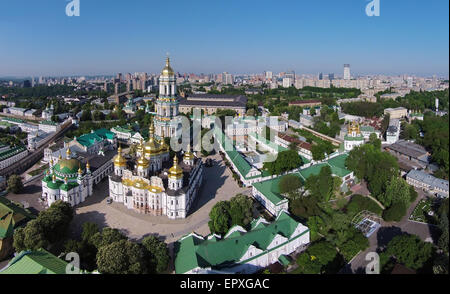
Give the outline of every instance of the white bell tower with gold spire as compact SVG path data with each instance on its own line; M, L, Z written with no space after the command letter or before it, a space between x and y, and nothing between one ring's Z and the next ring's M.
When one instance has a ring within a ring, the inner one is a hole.
M173 119L177 117L179 113L179 102L177 97L176 80L175 74L170 64L170 58L167 56L165 66L161 72L159 79L159 96L155 104L155 110L156 114L155 119L155 123L156 135L159 137L167 136L169 137L174 136L178 125Z

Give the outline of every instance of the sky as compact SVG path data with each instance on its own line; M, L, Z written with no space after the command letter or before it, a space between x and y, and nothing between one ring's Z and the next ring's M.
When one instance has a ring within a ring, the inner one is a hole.
M292 70L299 74L335 73L342 76L344 63L349 63L353 74L404 74L449 76L449 0L380 0L380 16L367 17L366 10L367 0L188 0L155 1L151 0L80 0L80 16L67 17L65 9L70 0L0 0L0 76L32 76L96 75L132 72L159 72L163 66L166 53L170 54L174 70L183 73L261 73L265 71L278 72Z

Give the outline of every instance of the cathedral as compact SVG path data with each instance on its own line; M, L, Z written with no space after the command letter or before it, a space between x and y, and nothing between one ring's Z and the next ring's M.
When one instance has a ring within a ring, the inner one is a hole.
M345 151L350 151L355 147L364 144L364 137L361 132L359 124L356 122L350 122L349 126L348 127L348 132L346 136L345 134L344 141L344 145Z
M201 159L196 157L190 150L189 144L187 151L179 158L176 154L171 160L169 147L164 140L164 136L174 136L178 128L178 100L176 96L176 80L168 58L166 58L166 65L161 73L160 80L160 95L156 102L156 115L149 128L149 137L147 142L140 141L136 149L136 154L127 160L123 155L120 145L117 156L113 159L114 169L114 174L109 176L109 194L113 201L123 203L127 208L143 214L151 214L156 216L165 215L171 219L186 218L201 186L203 177L203 165Z

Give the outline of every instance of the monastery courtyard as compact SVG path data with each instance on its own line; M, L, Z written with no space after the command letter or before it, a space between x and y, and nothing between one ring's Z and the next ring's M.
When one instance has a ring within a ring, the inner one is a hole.
M139 240L148 235L153 234L159 236L168 243L178 240L182 236L194 231L202 235L206 235L210 233L208 226L209 217L209 213L214 204L223 200L228 200L239 193L244 193L250 196L250 188L240 188L237 183L232 177L230 170L226 168L219 155L210 156L214 164L210 167L205 167L202 187L189 216L184 219L172 220L165 216L155 216L140 214L128 209L122 203L115 203L107 204L106 200L108 192L108 179L106 178L94 187L94 194L76 207L76 214L71 225L71 233L73 237L80 236L83 222L93 222L97 224L101 227L107 226L118 229L132 239Z

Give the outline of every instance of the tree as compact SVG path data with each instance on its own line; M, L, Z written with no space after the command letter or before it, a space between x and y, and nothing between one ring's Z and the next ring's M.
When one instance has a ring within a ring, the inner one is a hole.
M97 224L90 222L86 222L84 223L83 224L83 230L81 236L82 240L87 242L91 240L91 239L95 234L99 232L99 229Z
M325 159L325 152L322 146L323 145L312 145L311 150L312 155L313 159L313 160L318 161Z
M444 212L440 217L439 222L439 228L441 232L441 234L438 240L438 245L448 256L449 248L449 220L447 215L448 214Z
M84 109L80 118L81 121L88 121L92 120L92 115L90 110L88 109L85 110Z
M214 205L209 214L210 220L208 223L211 233L225 234L229 229L230 227L230 221L231 217L229 214L229 202L224 201L220 201Z
M406 206L403 202L398 202L393 204L383 212L383 219L386 221L400 221L402 218L406 213Z
M376 149L381 149L381 140L376 137L378 136L374 133L371 133L369 137L369 141L368 143L373 145Z
M283 175L279 183L279 187L280 193L284 194L288 194L289 197L297 195L299 193L294 193L297 192L302 186L302 182L299 177L296 176L291 174Z
M313 244L303 253L299 257L297 261L301 273L315 274L320 273L325 273L328 265L334 261L338 254L335 248L331 243L324 241L320 241Z
M271 161L265 162L263 167L272 175L279 175L288 171L292 170L301 166L303 162L301 158L296 151L292 150L288 150L279 152L277 157L275 161Z
M20 176L16 175L12 175L8 178L7 185L7 191L12 193L17 194L21 192L24 186L23 185L22 179Z
M99 249L111 243L123 240L127 240L127 237L121 233L118 229L106 227L102 229L102 233L98 232L93 235L92 236L89 241L92 244L98 249Z
M142 240L142 244L147 253L148 257L148 262L149 268L152 272L161 273L167 270L170 258L167 246L165 243L159 240L155 236L151 235L146 237Z
M323 202L329 201L329 200L333 194L333 191L335 184L333 180L331 169L329 166L323 166L320 171L318 175L312 175L308 177L305 184L305 188L309 191L312 196L317 198L318 201Z
M73 217L73 209L69 203L58 200L51 205L47 210L41 211L36 219L29 222L27 224L24 228L15 230L14 235L14 240L13 245L17 252L27 249L32 250L36 250L40 248L44 248L60 240L66 235L71 221Z
M36 219L28 222L26 227L17 229L15 230L13 238L14 239L13 243L14 249L15 247L16 252L20 252L24 250L37 250L41 248L47 248L49 243L44 234L41 227L40 222Z
M147 267L146 267L143 249L140 245L127 240L119 240L101 247L97 254L97 259L98 271L103 274L143 274L147 273Z
M396 261L403 264L407 267L416 270L421 269L428 260L432 257L433 253L433 246L431 243L425 242L421 240L415 235L403 234L394 237L388 244L386 250L382 254L389 257L393 257ZM386 257L382 258L386 261Z
M388 185L387 185L385 193L380 195L379 199L385 207L389 207L394 203L402 203L406 206L410 202L411 196L410 187L405 180L396 176L392 176L391 180L390 180Z
M238 194L229 200L229 214L231 218L231 226L235 225L239 225L245 227L250 223L253 218L253 201L247 196L242 194Z

